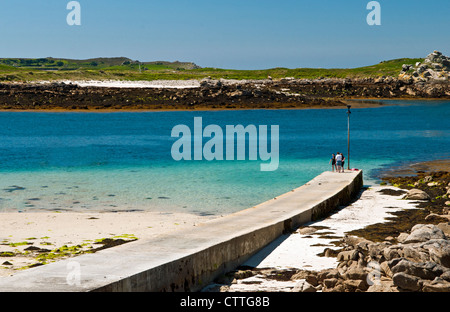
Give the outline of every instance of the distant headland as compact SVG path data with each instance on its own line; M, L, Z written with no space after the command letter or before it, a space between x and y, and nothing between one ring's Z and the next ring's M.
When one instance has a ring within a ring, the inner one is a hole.
M0 58L0 110L181 110L238 109L334 108L345 107L347 99L450 99L450 58L435 50L425 58L392 60L366 67L342 69L300 68L295 69L279 68L260 70L238 70L211 68L203 68L192 62L168 62L164 61L142 62L124 57L81 60L49 58L32 59L10 58Z

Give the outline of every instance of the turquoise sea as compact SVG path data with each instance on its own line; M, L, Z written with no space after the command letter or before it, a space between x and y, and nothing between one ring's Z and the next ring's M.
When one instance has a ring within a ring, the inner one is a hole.
M72 113L20 112L0 112L0 212L53 210L58 211L129 211L144 210L170 212L186 212L200 214L224 214L248 208L300 186L325 170L330 170L329 160L331 153L342 152L347 157L347 109L305 109L301 110L240 110L236 111ZM351 120L351 167L364 170L366 184L376 183L380 169L395 165L450 157L450 101L384 101L384 107L352 109ZM171 155L171 147L177 139L170 136L173 126L183 124L193 128L194 117L202 117L203 125L215 124L225 129L227 125L279 125L279 170L266 172L260 170L261 160L225 161L174 161Z

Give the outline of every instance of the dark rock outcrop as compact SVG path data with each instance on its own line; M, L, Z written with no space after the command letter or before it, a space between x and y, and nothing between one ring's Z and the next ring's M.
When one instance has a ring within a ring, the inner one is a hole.
M122 88L100 87L81 87L75 84L57 83L36 83L32 84L18 83L0 83L0 109L20 110L51 109L77 110L124 109L128 110L151 109L185 109L286 108L319 107L345 107L345 99L386 98L450 98L450 81L436 81L416 83L390 77L386 78L381 77L377 79L370 78L364 79L318 79L314 80L302 79L262 80L255 81L249 80L237 81L205 79L200 82L200 87L180 89L168 88Z

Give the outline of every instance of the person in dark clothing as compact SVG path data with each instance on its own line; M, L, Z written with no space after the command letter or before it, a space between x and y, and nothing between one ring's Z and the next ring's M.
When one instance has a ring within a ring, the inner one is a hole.
M345 157L341 152L342 160L342 172L344 172L345 166Z
M332 172L334 172L336 168L336 161L335 154L332 154L332 156L329 163L331 163L332 167Z

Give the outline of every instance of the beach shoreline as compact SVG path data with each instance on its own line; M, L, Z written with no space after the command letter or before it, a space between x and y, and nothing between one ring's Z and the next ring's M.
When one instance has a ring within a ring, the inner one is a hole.
M47 81L29 83L9 82L0 84L0 111L46 111L53 112L77 111L86 112L97 111L104 112L127 111L195 111L267 109L313 109L345 108L349 104L356 108L383 106L378 100L448 100L450 96L450 84L446 82L413 83L396 79L375 80L371 78L363 79L344 79L329 78L325 79L232 80L222 79L133 81Z
M304 110L335 109L347 109L347 105L351 105L352 109L377 108L397 105L393 104L381 103L384 101L424 101L446 101L446 99L438 98L354 98L341 99L341 102L335 105L323 105L319 106L315 105L301 105L293 107L255 107L251 108L239 107L226 108L220 107L213 108L209 107L199 107L189 108L185 107L163 108L94 108L74 108L44 108L22 109L8 109L0 108L0 113L10 112L21 113L82 113L106 113L138 113L161 112L207 112L236 111L274 110Z
M410 176L412 177L417 176L422 173L429 173L441 171L445 171L450 172L450 159L444 159L439 159L420 162L412 162L398 166L394 166L389 168L384 169L379 175L380 179L387 180L398 177L402 177Z
M320 107L312 105L311 106L305 105L297 107L259 108L229 108L231 109L202 107L192 108L181 108L181 107L170 109L166 108L144 109L103 109L61 109L63 108L47 109L0 109L0 112L35 113L100 113L137 113L160 112L217 112L233 110L234 111L243 111L266 110L293 110L326 109L347 109L347 106L345 104L338 106L320 106ZM374 103L372 104L361 102L362 103L356 102L351 103L352 108L375 108L389 106L381 103Z
M33 266L60 260L94 250L103 242L108 240L113 243L109 247L114 247L114 240L120 244L130 242L137 239L151 239L174 232L182 235L183 231L199 225L203 223L222 216L201 216L190 214L154 212L117 212L113 213L93 212L39 212L19 213L8 212L0 214L2 233L0 237L0 278L16 274ZM399 190L399 188L390 186L370 185L373 189L365 197L356 199L348 210L343 209L354 221L360 207L369 205L376 214L385 214L395 206L402 207L395 203L398 199L378 192L383 189L390 189ZM337 263L335 258L324 258L316 263L301 262L289 252L277 258L267 259L261 262L265 268L282 275L295 269L295 261L306 270L310 270L315 266L320 269ZM313 239L312 244L316 246L306 253L306 261L313 261L318 259L316 253L333 245L336 240L335 233L331 233L329 228L324 227L321 232L318 225L319 231L305 232L305 229L314 228L315 223L299 228L298 233L307 238L316 235L324 235L326 242ZM255 288L240 285L235 287L226 291L247 291ZM371 226L375 219L365 220L359 227ZM445 160L430 162L425 162L428 166L445 163ZM408 206L408 210L417 211L416 206ZM253 271L256 275L261 270L260 266ZM301 246L306 246L310 242L306 241ZM342 230L348 229L344 223ZM412 203L405 201L404 206ZM288 244L288 249L292 250L292 246Z
M108 247L137 240L144 240L151 239L177 231L184 231L221 216L201 216L187 213L151 212L20 212L2 212L0 216L0 277L14 275L21 271L38 265L68 258L92 251L108 243Z
M437 278L434 282L426 279L420 281L420 287L408 289L402 288L407 286L394 279L390 268L398 261L404 259L412 264L425 261L427 255L423 253L420 259L406 251L409 247L406 237L424 227L442 233L444 240L440 241L444 247L450 237L450 202L447 197L450 192L450 159L440 160L409 164L399 169L390 171L381 184L367 185L354 202L323 219L303 226L294 233L288 234L274 242L239 268L206 287L203 291L212 292L256 292L260 291L279 292L356 292L367 291L371 292L438 291L448 292L450 288L450 281ZM442 249L441 258L429 256L428 267L444 265L443 271L448 270L447 253ZM405 197L411 189L419 189L427 194L430 200L421 200ZM382 268L378 270L379 282L372 283L367 279L374 270L370 263L378 269L383 261ZM402 176L407 168L414 174Z

